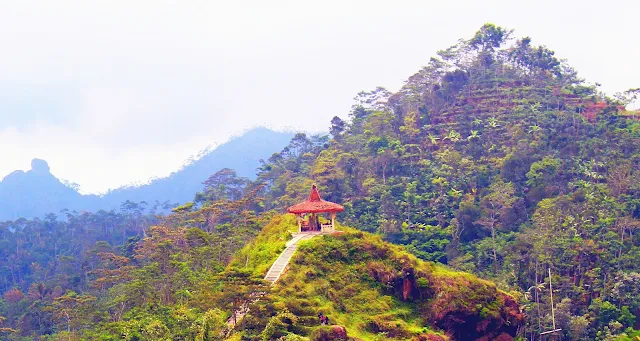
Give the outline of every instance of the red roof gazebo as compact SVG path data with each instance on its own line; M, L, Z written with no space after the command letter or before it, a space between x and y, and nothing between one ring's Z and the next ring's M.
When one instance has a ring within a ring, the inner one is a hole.
M314 231L319 231L326 232L335 230L335 221L336 213L344 211L344 206L328 201L322 200L316 185L314 184L311 189L308 200L289 207L287 211L294 214L298 217L299 232ZM331 224L320 224L317 215L321 213L329 213L331 217ZM310 214L310 216L307 220L303 219L303 215Z

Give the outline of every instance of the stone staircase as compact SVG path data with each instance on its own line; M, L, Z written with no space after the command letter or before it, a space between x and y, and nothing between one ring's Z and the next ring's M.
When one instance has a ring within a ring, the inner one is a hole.
M316 236L321 234L321 232L308 232L304 233L298 233L286 244L286 248L280 255L271 267L267 273L264 279L272 284L276 282L282 274L291 259L297 248L298 242L310 239Z
M286 268L293 255L295 252L300 241L307 240L324 233L320 232L305 232L303 233L294 233L292 239L286 243L286 247L285 249L271 266L264 279L272 284L274 284L280 277ZM227 320L227 330L224 335L227 335L232 331L235 326L248 312L248 308L249 304L245 304L239 309L235 311L234 318L232 317ZM252 300L257 301L261 295Z

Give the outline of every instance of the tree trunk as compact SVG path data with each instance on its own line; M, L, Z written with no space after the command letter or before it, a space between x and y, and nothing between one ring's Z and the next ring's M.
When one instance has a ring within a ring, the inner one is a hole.
M538 330L540 333L541 329L540 312L540 307L538 291L538 272L537 274L538 268L538 261L536 261L535 280L535 284L534 288L536 295L537 316L538 324Z
M387 166L386 162L383 166L382 177L383 175L383 185L386 185L386 170Z
M492 223L491 228L493 244L493 250L494 266L495 272L497 276L498 271L497 254L496 249L496 245L495 228L494 223Z

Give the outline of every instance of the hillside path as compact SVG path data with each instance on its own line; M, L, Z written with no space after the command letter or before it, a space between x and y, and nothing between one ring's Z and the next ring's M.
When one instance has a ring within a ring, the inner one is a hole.
M272 285L278 280L286 268L293 255L297 249L298 243L301 241L308 240L316 236L323 234L322 232L306 232L304 233L298 233L294 234L292 239L287 242L285 250L280 255L272 265L264 278L267 281ZM240 320L241 321L248 311L248 304L246 304L234 313L235 319L232 317L227 320L227 326L230 332ZM257 301L258 297L254 300Z
M264 279L272 284L276 282L282 274L291 259L297 248L298 242L310 239L316 236L322 234L319 232L309 232L305 233L299 233L292 238L289 242L287 242L285 250L283 251L273 264L267 273Z

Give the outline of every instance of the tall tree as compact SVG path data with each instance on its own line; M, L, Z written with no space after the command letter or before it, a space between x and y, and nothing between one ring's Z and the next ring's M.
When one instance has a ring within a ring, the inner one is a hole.
M514 185L510 182L505 182L501 179L497 179L489 188L489 193L483 197L481 204L483 215L477 222L479 224L490 230L493 244L493 256L494 268L497 273L498 261L496 247L496 229L503 226L503 219L509 209L511 209L516 199L514 195Z

